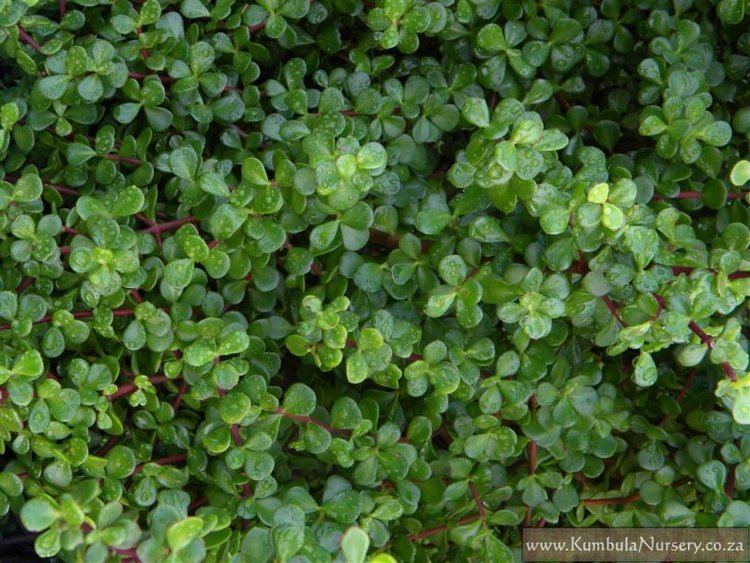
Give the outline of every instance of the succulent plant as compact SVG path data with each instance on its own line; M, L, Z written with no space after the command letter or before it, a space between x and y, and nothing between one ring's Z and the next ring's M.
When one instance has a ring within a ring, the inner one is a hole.
M747 0L638 2L616 0L532 3L509 0L288 0L76 1L0 0L0 550L85 562L326 562L517 561L523 526L750 527L750 377L748 367L750 272L750 78L750 33L744 27Z

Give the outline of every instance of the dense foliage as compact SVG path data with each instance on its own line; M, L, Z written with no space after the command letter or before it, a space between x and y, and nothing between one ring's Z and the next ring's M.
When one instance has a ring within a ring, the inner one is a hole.
M750 518L750 384L747 335L750 286L750 161L750 37L747 0L384 0L130 1L0 0L0 469L1 546L27 536L39 555L71 561L340 561L517 560L522 526L749 526Z

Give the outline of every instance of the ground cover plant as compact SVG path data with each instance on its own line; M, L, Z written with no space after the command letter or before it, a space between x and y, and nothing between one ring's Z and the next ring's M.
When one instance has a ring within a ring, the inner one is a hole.
M517 561L523 526L750 526L750 387L747 334L750 287L750 161L750 37L745 0L550 0L301 0L0 1L0 549L74 561L310 561Z

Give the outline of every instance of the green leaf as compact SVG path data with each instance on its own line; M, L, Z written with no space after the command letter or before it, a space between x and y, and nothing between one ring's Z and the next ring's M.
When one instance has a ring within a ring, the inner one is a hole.
M13 374L24 377L33 378L37 377L43 373L44 369L42 358L38 351L34 350L26 350L16 357L11 370Z
M713 460L698 467L697 471L697 475L701 483L710 489L719 492L723 490L727 472L726 468L720 461Z
M171 152L169 156L169 162L170 168L175 175L185 180L192 181L197 171L199 163L198 156L191 147L181 147Z
M328 248L332 245L338 231L338 221L329 221L329 222L319 225L312 229L310 236L311 250L314 252L324 250Z
M230 194L229 190L223 178L220 174L212 172L207 172L200 175L199 181L199 185L202 190L208 193L224 197L228 197Z
M454 255L450 255L442 259L439 264L438 271L442 279L447 283L454 286L460 285L468 275L468 267L460 256Z
M725 24L734 25L738 24L743 20L745 13L745 0L721 0L718 4L718 8L717 12L720 20Z
M33 532L43 531L51 526L59 518L59 512L51 502L44 498L35 498L26 502L22 507L20 513L20 517L23 524L26 529Z
M746 387L742 387L738 391L734 399L732 407L732 413L735 421L740 424L750 424L750 388Z
M448 286L441 286L432 292L428 300L424 310L425 314L431 317L435 318L443 316L448 310L454 302L456 297L456 293L454 289Z
M489 113L489 109L485 100L478 98L467 98L462 107L461 112L462 116L470 123L478 127L483 128L488 126L490 122Z
M228 424L238 424L249 414L251 406L251 400L245 395L238 392L230 392L221 399L219 405L219 413L223 421Z
M140 104L132 103L124 103L114 107L113 114L114 118L119 122L125 124L131 123L137 116L140 110Z
M192 516L175 523L168 528L166 534L167 542L170 548L176 552L181 550L188 546L190 542L199 537L203 528L203 521L200 517Z
M242 165L242 175L243 179L248 181L253 184L258 185L268 185L269 183L268 177L264 165L256 158L250 157L243 160Z
M78 94L85 100L89 102L94 102L102 98L104 91L104 87L100 78L96 75L89 75L79 82L77 86Z
M362 420L362 414L356 402L352 398L344 396L338 399L333 405L331 409L331 423L334 428L351 429L356 427Z
M357 527L351 527L345 532L341 538L341 549L346 563L362 563L365 561L369 547L370 541L367 533Z
M383 146L377 143L372 142L364 145L358 152L356 158L358 168L366 170L375 170L384 167L387 161L387 154Z
M314 391L306 385L301 383L295 383L287 389L282 403L285 411L291 414L307 416L312 413L316 405L316 396Z
M200 0L182 0L180 12L188 19L196 19L210 16L209 10L202 4Z
M41 196L43 189L43 185L41 179L36 174L26 174L19 178L13 191L12 198L14 201L23 202L30 202L36 200Z
M733 167L730 173L730 181L736 186L744 186L750 179L750 162L743 160L739 160Z
M634 363L634 371L633 378L636 384L642 387L650 387L656 383L658 376L657 368L650 354L642 351Z
M356 352L347 357L346 370L347 380L353 384L357 384L361 383L367 379L370 372L370 368L362 353Z
M70 166L80 166L84 164L96 155L96 152L90 147L81 143L69 143L66 149L66 157Z
M164 281L177 288L184 288L189 284L192 278L194 269L194 264L192 260L188 259L179 259L169 263L166 267L164 273Z
M617 207L608 203L603 203L602 210L601 221L604 226L611 230L617 230L623 226L625 221L625 217L622 211Z
M130 449L121 445L115 445L107 455L107 472L112 478L119 479L123 479L132 474L136 466L136 458L134 452Z
M57 100L62 97L70 81L70 77L66 75L55 75L42 78L39 82L39 90L44 97L50 100Z
M720 147L728 144L731 138L732 134L731 126L727 123L722 121L715 121L701 130L699 138L712 146Z

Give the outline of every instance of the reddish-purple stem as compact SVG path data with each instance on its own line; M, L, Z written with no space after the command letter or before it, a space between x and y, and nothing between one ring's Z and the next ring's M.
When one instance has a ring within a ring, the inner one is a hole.
M188 386L187 382L183 382L179 389L178 394L173 403L173 410L176 412L179 408L183 400L185 394L187 390Z
M424 530L418 533L410 534L407 536L409 541L416 541L442 533L448 530L451 524L445 524ZM474 522L481 517L478 513L463 518L457 521L455 525L459 526Z
M478 514L482 521L484 521L486 516L485 508L483 502L480 497L476 485L470 481L469 484L469 488L473 497L475 504L477 508Z
M185 224L198 222L196 218L192 216L188 216L183 218L159 224L155 224L150 227L141 230L140 232L145 233L154 234L176 230Z
M146 74L137 72L129 71L128 76L137 80L142 80L150 76L154 76L160 80L163 84L169 84L174 83L175 79L167 75L150 74Z
M583 503L585 506L618 505L627 504L638 501L641 497L639 493L637 493L627 497L613 498L589 499L583 499Z
M696 191L682 191L672 196L666 196L659 194L654 194L653 197L654 200L681 199L702 199L703 193ZM739 199L743 197L743 193L733 192L727 192L727 199Z
M112 311L114 317L128 317L133 315L134 313L132 309L117 309ZM78 319L85 318L89 318L93 316L93 311L89 310L85 311L72 312L74 318ZM32 323L35 325L43 324L51 322L52 317L48 315ZM8 323L0 325L0 330L7 330L11 328L11 324Z
M133 393L139 389L135 383L127 383L120 386L113 394L109 396L109 400L113 401L118 398L129 395ZM152 385L156 385L165 383L172 380L165 376L154 376L149 378Z
M17 288L17 294L22 294L29 286L33 284L35 278L31 277L27 277L22 280L22 281Z
M176 454L168 456L147 462L145 463L155 463L159 465L170 465L183 462L187 459L185 454ZM138 474L142 472L144 464L136 466L134 470L133 474Z
M232 125L231 128L238 133L239 136L243 138L247 138L248 134L245 130L240 127L236 125Z
M142 162L140 159L131 157L125 157L115 154L110 154L104 155L108 160L117 161L136 165L140 165Z
M611 313L620 324L624 326L627 326L622 319L618 308L616 304L607 295L601 296L601 298Z
M118 443L122 436L111 436L107 442L96 452L96 455L100 457L105 455Z
M350 431L345 429L337 429L324 422L316 420L308 416L302 415L298 415L286 412L282 407L278 407L275 412L280 415L296 422L306 424L312 424L324 429L333 434L349 435Z
M71 188L62 185L46 182L42 182L47 186L52 188L62 194L74 196L79 196L79 192ZM6 174L4 179L9 182L18 182L19 177L14 175Z
M20 25L18 25L19 38L26 43L32 47L35 51L40 52L41 48L38 42Z

